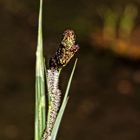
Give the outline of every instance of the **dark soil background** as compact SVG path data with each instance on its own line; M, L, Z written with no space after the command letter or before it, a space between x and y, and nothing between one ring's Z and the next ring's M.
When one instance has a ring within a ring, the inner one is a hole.
M65 29L70 28L74 29L77 35L77 41L80 46L80 50L77 56L79 58L77 67L70 92L70 98L61 126L58 136L58 140L136 140L140 140L140 61L121 57L107 50L103 50L99 49L95 46L91 45L89 35L96 30L97 26L102 24L98 17L97 11L98 7L105 5L109 7L118 6L122 7L130 3L136 4L139 8L140 4L140 0L126 0L122 1L100 0L97 1L93 0L45 0L44 3L43 24L44 30L44 54L47 59L54 53L60 41L61 35ZM33 140L34 134L34 101L35 95L34 91L35 73L35 57L37 34L37 27L39 0L0 0L0 140ZM74 60L74 58L67 67L62 71L60 87L64 91ZM139 26L139 16L136 21L136 25Z

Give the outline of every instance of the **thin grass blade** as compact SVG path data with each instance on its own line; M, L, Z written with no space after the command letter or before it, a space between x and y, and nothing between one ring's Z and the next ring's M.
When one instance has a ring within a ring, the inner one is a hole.
M33 139L37 140L41 140L42 135L44 130L46 121L45 106L45 88L44 71L44 65L43 50L43 46L42 29L42 10L43 0L40 0L39 18L38 27L38 40L37 44L36 59L36 75L35 92L35 138Z
M57 117L53 128L51 136L51 140L56 140L56 138L60 124L63 116L64 111L66 107L68 100L68 95L70 88L72 80L76 66L78 58L77 60L76 58L75 63L73 67L73 69L70 76L66 90L62 104Z

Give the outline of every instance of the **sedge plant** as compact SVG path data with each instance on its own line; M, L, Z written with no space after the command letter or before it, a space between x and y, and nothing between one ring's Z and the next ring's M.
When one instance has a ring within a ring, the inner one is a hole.
M61 99L61 91L59 88L59 78L61 71L67 64L78 50L79 46L75 43L75 35L73 30L66 30L63 34L63 36L60 44L55 54L50 58L49 63L49 65L46 69L45 63L45 59L43 55L43 45L42 24L42 12L43 0L40 0L39 16L38 27L38 38L36 54L36 69L35 98L35 133L34 140L56 140L56 138L62 118L65 109L68 101L68 94L70 89L71 83L76 66L77 62L77 58L75 61L67 86L63 99ZM46 112L46 102L49 102L47 103L48 107ZM46 100L46 95L47 93L48 100ZM47 89L46 91L44 90ZM47 111L47 116L46 114Z

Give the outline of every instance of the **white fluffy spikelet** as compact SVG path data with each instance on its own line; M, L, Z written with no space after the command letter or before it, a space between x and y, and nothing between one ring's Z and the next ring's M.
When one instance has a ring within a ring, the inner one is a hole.
M51 135L52 129L54 125L57 115L57 113L59 109L60 104L61 92L58 87L59 79L59 72L57 70L51 69L52 70L47 70L47 83L50 100L49 109L49 120L47 120L47 125L44 133L43 138L42 140L49 140Z

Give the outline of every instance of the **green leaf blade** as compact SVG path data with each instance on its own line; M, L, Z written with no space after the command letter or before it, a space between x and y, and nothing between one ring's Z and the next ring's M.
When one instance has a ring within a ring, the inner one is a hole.
M68 83L64 97L63 101L57 116L54 126L52 131L51 138L50 140L56 140L56 138L60 125L64 112L68 101L68 97L69 99L68 95L70 88L72 80L76 66L77 62L78 59L76 59L71 73Z
M46 121L45 104L45 88L44 71L44 65L43 50L43 46L42 29L42 12L43 0L40 0L39 18L38 25L38 40L37 44L36 59L36 74L35 78L36 76L35 89L35 138L33 139L37 140L41 140L42 135L44 130Z

